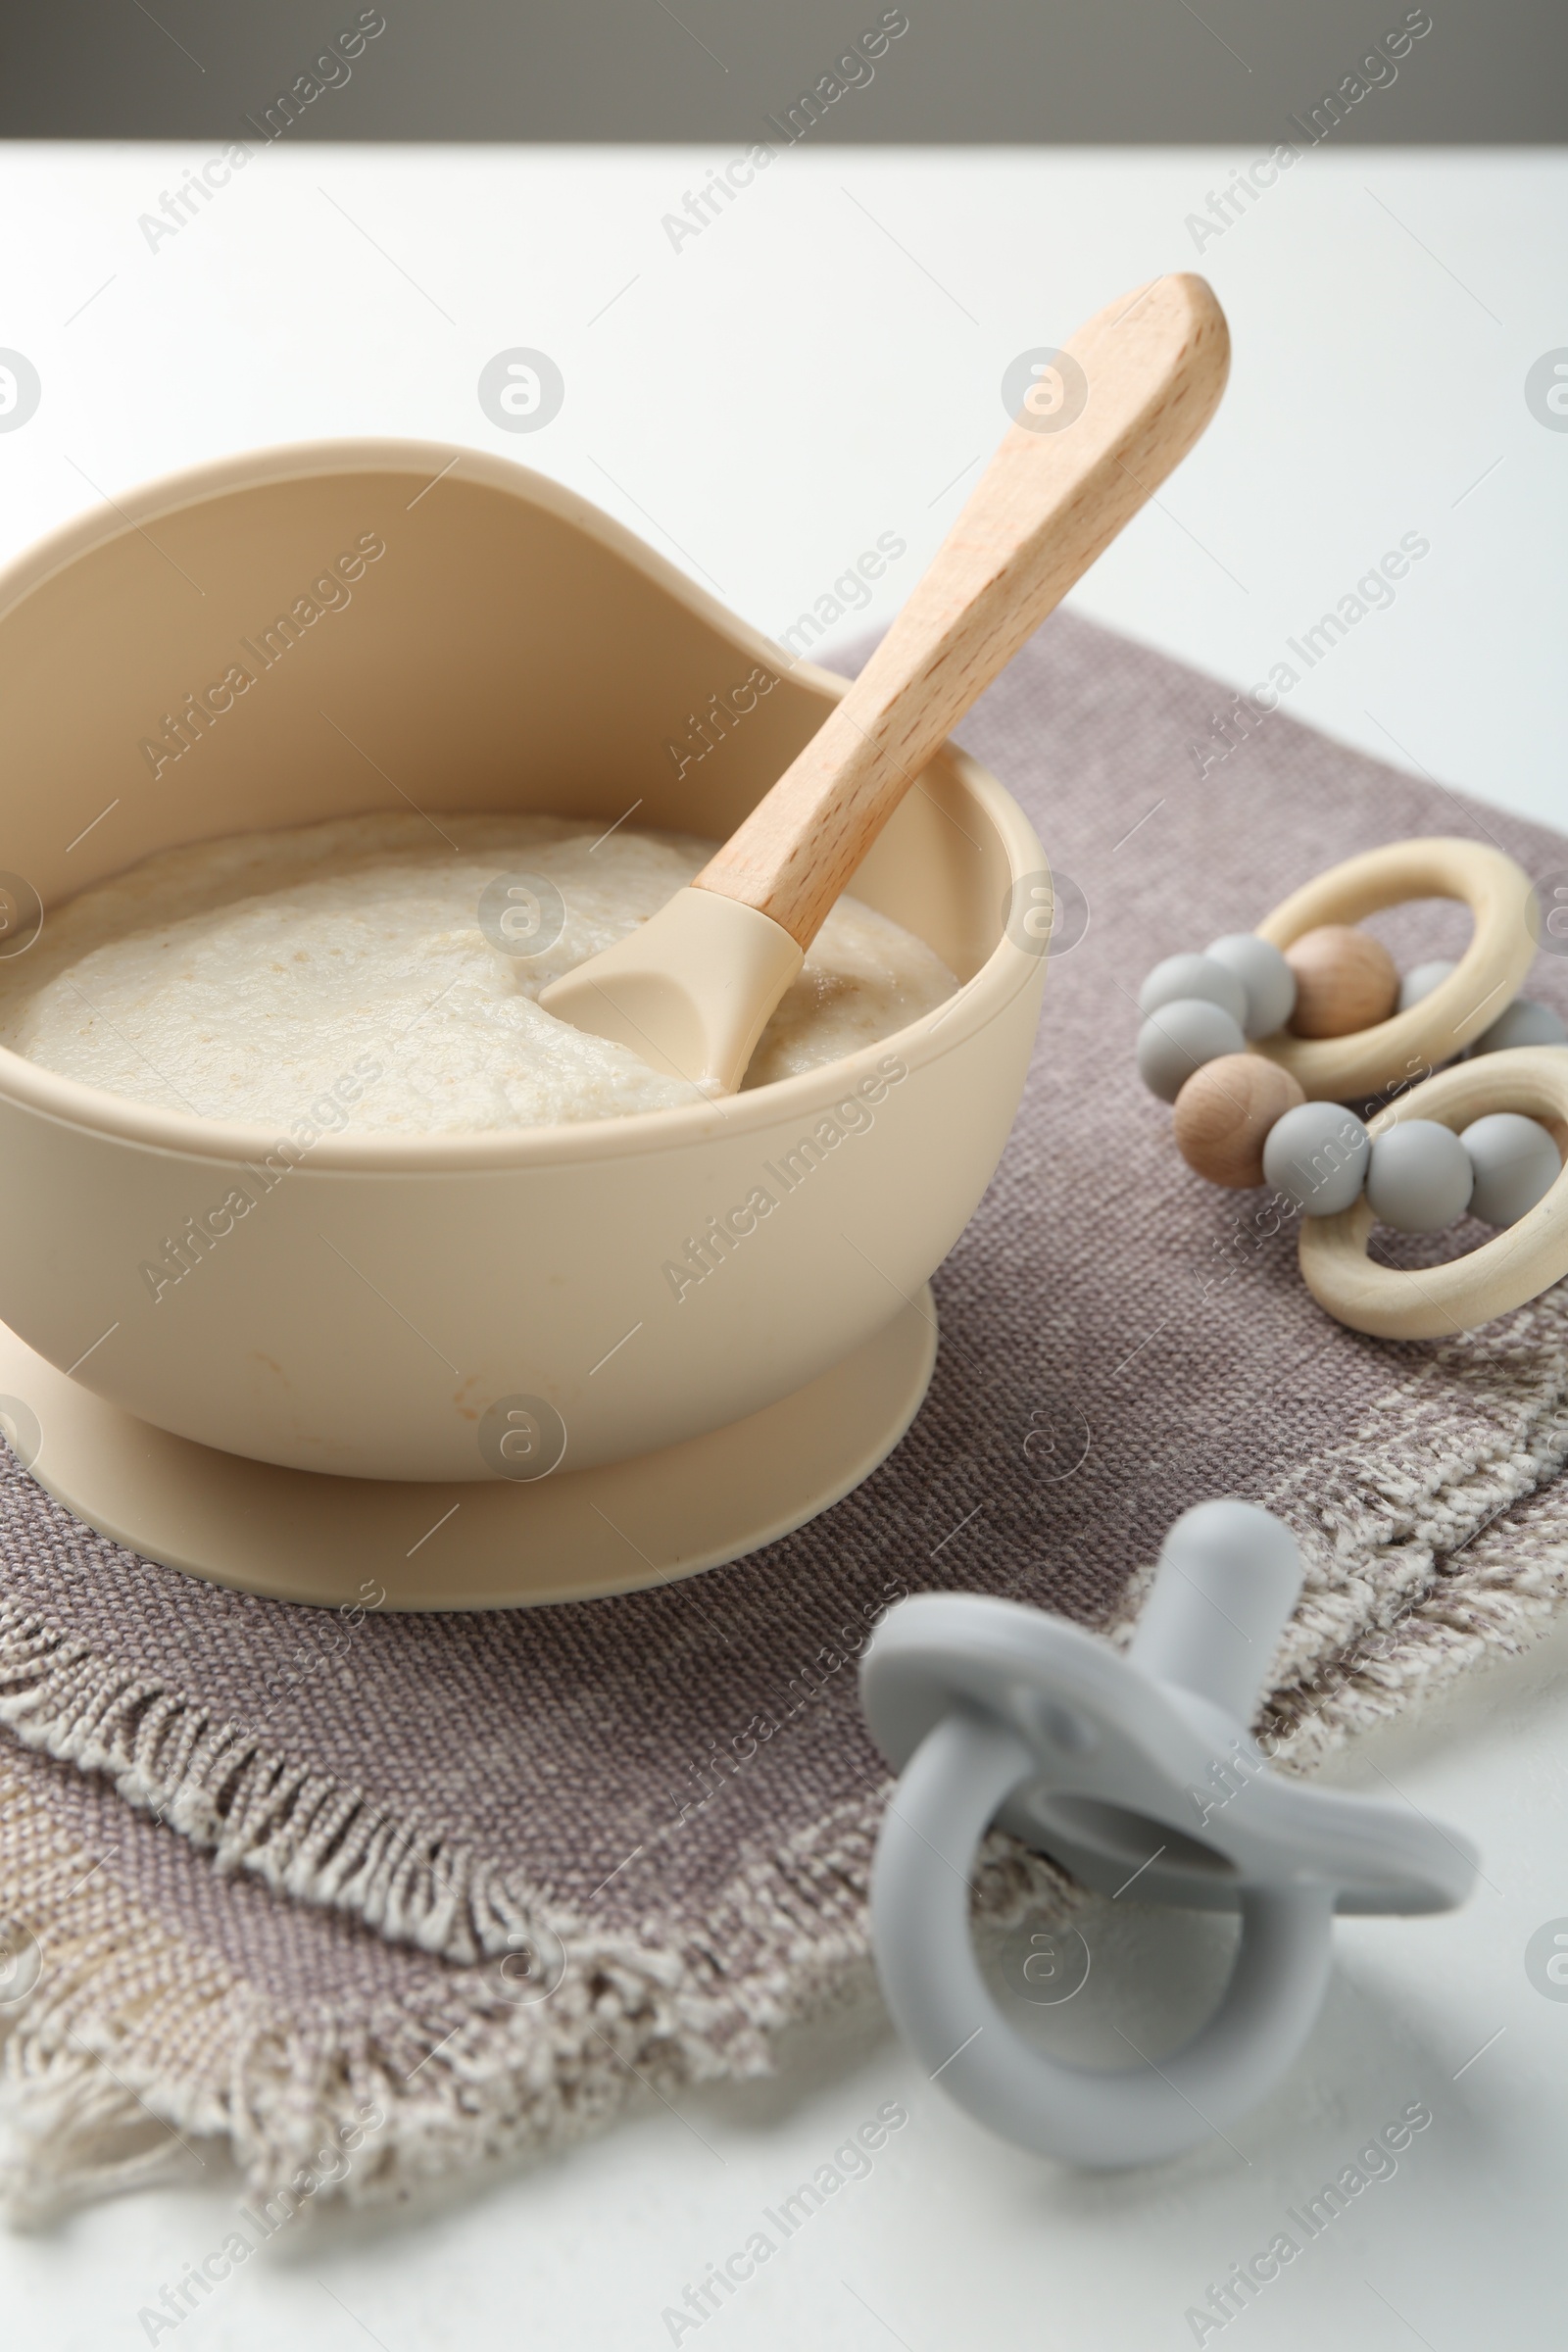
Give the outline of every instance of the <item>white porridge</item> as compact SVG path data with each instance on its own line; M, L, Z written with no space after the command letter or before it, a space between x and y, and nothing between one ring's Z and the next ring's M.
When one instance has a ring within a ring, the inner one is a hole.
M0 1044L58 1073L140 1102L213 1118L284 1125L335 1087L356 1130L415 1133L497 1130L607 1117L692 1102L692 1088L655 1072L626 1048L584 1034L545 1012L535 1001L548 982L638 927L704 865L712 846L685 836L619 829L605 837L571 820L538 816L443 816L439 830L413 812L339 819L306 828L233 837L161 853L51 913L34 948L0 970ZM763 1035L745 1083L750 1088L804 1071L885 1037L948 998L957 982L927 945L849 896L839 902ZM520 961L507 944L549 934L564 911L564 928L542 953ZM540 877L549 890L508 898L508 877Z

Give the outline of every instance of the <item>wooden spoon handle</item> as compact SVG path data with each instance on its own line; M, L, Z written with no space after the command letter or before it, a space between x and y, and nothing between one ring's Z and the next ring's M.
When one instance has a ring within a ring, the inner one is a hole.
M1071 363L1039 388L1057 405L1027 413L1011 427L937 556L870 661L816 734L696 879L696 886L747 904L768 916L807 949L859 861L927 760L1012 656L1196 442L1217 405L1228 372L1229 341L1224 317L1205 280L1177 273L1108 307L1080 328L1064 349Z

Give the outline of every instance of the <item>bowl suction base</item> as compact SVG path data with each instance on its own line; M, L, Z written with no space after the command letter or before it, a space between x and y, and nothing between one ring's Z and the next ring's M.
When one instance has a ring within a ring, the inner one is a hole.
M271 1465L210 1448L149 1425L73 1382L0 1324L0 1422L24 1442L34 1421L39 1440L31 1473L52 1495L102 1534L150 1559L233 1589L298 1602L425 1611L524 1606L644 1590L739 1558L797 1529L851 1492L893 1450L910 1425L932 1377L937 1336L934 1301L927 1287L872 1339L799 1391L737 1423L642 1457L527 1482L422 1483L346 1478Z

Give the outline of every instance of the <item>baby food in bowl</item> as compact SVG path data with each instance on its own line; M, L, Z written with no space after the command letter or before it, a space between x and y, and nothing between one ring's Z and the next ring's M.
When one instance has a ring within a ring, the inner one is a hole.
M931 1369L936 1316L925 1287L996 1171L1023 1084L1046 978L1042 944L1014 911L1038 899L1046 855L1020 808L971 757L944 744L861 861L737 1095L707 1099L539 1007L541 994L673 899L832 716L840 682L780 655L578 495L479 450L361 440L239 455L104 504L0 574L0 864L43 929L0 936L0 1385L42 1432L31 1474L117 1543L249 1590L336 1602L379 1580L397 1605L473 1607L625 1590L736 1556L799 1524L865 1476L907 1427ZM301 594L369 529L387 550L345 603ZM240 662L249 687L209 692Z
M392 1135L494 1132L597 1120L691 1103L694 1087L651 1069L634 1052L552 1017L536 1001L547 984L642 924L705 865L714 845L678 833L598 828L548 815L420 815L410 809L225 838L161 851L56 910L30 954L0 968L0 1044L58 1074L154 1106L219 1120L287 1125L308 1105L333 1100L357 1131ZM827 1064L894 1033L944 1002L958 982L924 941L849 895L839 901L762 1035L744 1083L749 1090Z

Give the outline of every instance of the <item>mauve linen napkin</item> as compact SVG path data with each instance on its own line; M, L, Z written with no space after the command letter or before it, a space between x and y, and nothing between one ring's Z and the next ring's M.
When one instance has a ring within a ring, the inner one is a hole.
M1283 1514L1302 1542L1308 1582L1273 1670L1272 1720L1297 1765L1493 1648L1522 1646L1568 1590L1568 1287L1451 1344L1382 1345L1328 1320L1300 1285L1291 1228L1189 1173L1132 1065L1137 983L1157 956L1252 924L1299 882L1351 852L1412 832L1494 838L1535 875L1568 866L1563 840L1343 749L1278 711L1223 749L1224 689L1068 614L1055 615L977 708L961 735L1021 801L1088 908L1088 929L1053 965L1028 1095L1000 1173L936 1282L943 1339L931 1394L903 1446L858 1492L800 1533L725 1569L639 1595L501 1615L343 1617L238 1595L143 1561L75 1523L14 1465L0 1481L0 1907L10 1958L0 1979L6 2184L16 2214L185 2162L174 2135L224 2135L258 2193L372 2195L591 2125L639 2087L763 2069L778 2032L865 1971L867 1866L888 1781L858 1709L856 1659L888 1600L933 1587L1004 1592L1102 1628L1125 1626L1170 1519L1204 1496L1240 1493ZM1428 905L1378 921L1403 964L1456 950L1463 912ZM994 1839L981 1904L1063 1899L1050 1869ZM1528 988L1568 1010L1568 962L1543 956Z

